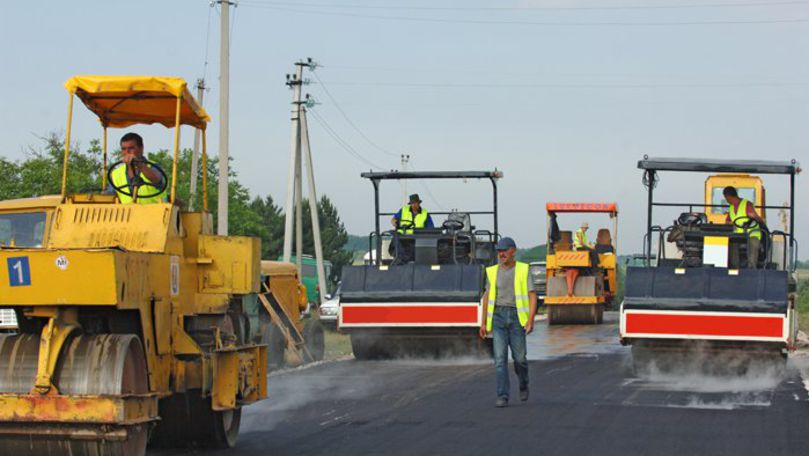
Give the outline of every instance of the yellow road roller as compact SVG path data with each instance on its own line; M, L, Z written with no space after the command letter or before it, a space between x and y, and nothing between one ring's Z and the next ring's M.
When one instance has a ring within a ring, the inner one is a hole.
M17 334L0 334L0 455L144 455L148 442L170 446L233 447L239 431L241 407L266 397L266 345L251 343L241 297L260 291L260 239L248 237L213 235L211 215L207 212L207 173L202 172L203 211L185 213L176 197L180 126L190 126L202 131L202 170L207 170L204 135L209 117L189 93L185 80L169 77L113 76L75 76L65 83L70 95L60 195L0 202L0 216L11 226L11 239L0 248L0 307L14 309L18 323ZM173 164L158 180L148 180L140 167L154 167L146 160L133 163L125 184L115 183L117 165L107 164L107 129L157 123L174 129ZM72 110L76 97L97 116L103 128L104 148L101 190L96 193L75 194L68 192ZM108 181L117 188L114 192L104 192Z

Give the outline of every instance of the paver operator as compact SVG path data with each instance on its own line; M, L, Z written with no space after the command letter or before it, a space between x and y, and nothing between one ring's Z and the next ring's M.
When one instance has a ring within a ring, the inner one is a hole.
M432 218L426 209L421 207L422 201L417 193L409 195L409 202L400 209L391 219L391 223L399 234L409 235L414 233L414 229L429 228L434 228L434 223ZM414 253L414 246L412 240L402 240L397 237L395 242L391 244L397 263L405 263L413 261Z
M726 222L734 226L734 233L749 234L749 246L747 254L747 267L754 270L757 267L761 237L761 228L765 226L763 219L757 214L753 203L744 198L740 198L735 187L728 186L723 189L723 195L729 206ZM730 266L736 268L740 267L739 243L732 243L730 249Z
M483 311L480 337L485 338L490 332L493 338L494 356L496 372L496 407L504 407L508 405L510 390L507 356L510 346L515 369L519 382L519 396L521 401L527 401L529 396L526 335L532 333L537 309L537 297L533 282L529 276L529 264L515 261L516 244L512 238L504 237L496 243L499 264L486 268L487 286L483 298Z

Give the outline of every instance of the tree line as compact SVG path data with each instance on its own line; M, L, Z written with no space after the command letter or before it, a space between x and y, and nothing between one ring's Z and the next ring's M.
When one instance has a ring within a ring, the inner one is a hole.
M60 194L61 186L64 141L58 134L51 134L43 139L41 147L29 146L24 159L15 161L0 156L0 200ZM229 181L229 234L260 237L262 244L262 259L276 260L282 255L284 227L284 212L271 196L251 195L248 189L241 184L231 166ZM67 184L67 193L96 193L101 191L102 149L99 140L92 140L84 150L77 144L71 146ZM323 195L317 205L323 245L323 257L334 264L333 273L338 278L342 266L351 262L352 254L344 250L348 239L348 234L336 208L327 196ZM179 155L177 173L177 199L179 204L187 208L190 204L190 180L192 151L184 148ZM208 159L208 190L209 210L217 222L218 160L215 156ZM303 200L303 248L305 253L313 255L314 249L309 200ZM172 166L172 153L166 149L146 154L148 159L158 164L170 177ZM198 211L202 206L202 169L197 174L197 192L193 206ZM117 160L118 151L110 151L109 164Z

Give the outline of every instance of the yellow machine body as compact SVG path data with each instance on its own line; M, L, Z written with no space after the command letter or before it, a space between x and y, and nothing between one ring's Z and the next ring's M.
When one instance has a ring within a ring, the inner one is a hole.
M595 236L597 250L598 264L594 264L589 250L574 250L573 237L579 226L570 227L566 226L558 232L560 237L555 243L548 237L546 260L546 296L544 302L548 310L550 324L569 323L601 323L604 305L609 305L617 289L616 265L617 257L617 205L613 203L547 203L548 224L555 223L560 214L576 214L580 217L585 214L608 214L612 229L602 228L600 235ZM575 274L573 278L573 292L569 293L568 276L571 272ZM604 242L600 247L597 242Z
M174 202L174 181L169 202L150 204L122 204L114 194L67 194L63 176L63 194L0 202L0 308L14 309L18 322L18 334L0 335L0 454L144 454L149 437L169 444L226 447L235 445L241 407L267 397L266 346L250 342L241 297L261 291L260 239L250 237L214 235L211 215L207 212L184 212ZM66 86L76 96L97 114L105 127L158 122L177 127L184 124L203 129L209 117L187 92L184 81L174 78L126 77L72 78ZM127 112L112 112L121 104L139 115L127 121ZM176 177L177 140L173 176ZM64 177L67 173L67 145ZM108 79L116 84L104 86Z
M705 182L705 206L704 211L707 215L709 223L720 224L726 223L726 218L728 211L728 205L723 196L723 189L728 186L732 186L736 188L740 197L747 199L753 203L757 211L762 218L766 221L766 212L761 209L766 203L766 192L761 178L757 176L746 174L719 174L709 176Z

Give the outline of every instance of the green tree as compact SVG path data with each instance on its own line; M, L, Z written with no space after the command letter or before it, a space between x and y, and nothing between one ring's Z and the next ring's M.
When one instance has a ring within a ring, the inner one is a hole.
M61 189L64 142L58 135L53 133L41 139L43 143L40 147L29 146L26 159L16 162L0 157L0 170L4 178L0 181L0 200L59 194ZM101 160L102 152L98 140L92 140L86 151L82 151L78 143L71 144L68 166L67 192L72 193L98 191L101 186Z
M352 253L345 251L344 248L348 241L348 235L344 225L340 219L337 209L327 196L323 195L317 205L324 258L332 262L333 266L333 280L340 275L343 266L351 263L353 259ZM311 223L310 204L308 200L304 200L302 204L303 227L303 251L309 253L314 253L314 241Z
M64 141L58 134L51 134L43 138L41 147L29 147L26 159L15 161L0 157L0 172L4 178L0 182L0 200L60 194L61 186ZM249 191L238 180L231 167L229 182L229 234L259 237L262 241L262 258L267 259L277 259L282 253L284 228L284 213L269 195L264 198L251 196ZM93 140L85 151L77 144L71 145L67 186L68 193L93 193L101 190L102 150L98 140ZM334 273L339 275L340 267L351 262L351 254L343 250L349 238L336 208L327 197L323 196L318 204L324 251L324 257L334 264ZM179 152L177 161L176 202L187 211L190 206L190 191L192 150L186 149ZM207 182L209 209L215 222L217 218L218 170L218 159L212 156L207 162ZM147 158L156 163L165 171L171 183L173 168L173 154L166 149L146 154ZM303 209L304 252L314 254L313 240L308 201L304 201ZM202 210L202 181L203 171L200 166L196 176L198 187L193 206L195 210ZM119 152L111 149L107 163L112 164L118 160Z

